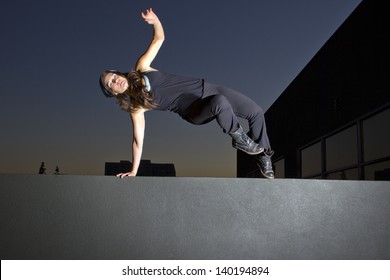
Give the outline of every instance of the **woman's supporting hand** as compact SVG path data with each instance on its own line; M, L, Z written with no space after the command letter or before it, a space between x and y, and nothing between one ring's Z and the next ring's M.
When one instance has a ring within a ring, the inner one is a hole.
M116 175L116 177L121 178L128 177L132 177L136 176L136 173L134 172L129 172L125 173L120 173Z

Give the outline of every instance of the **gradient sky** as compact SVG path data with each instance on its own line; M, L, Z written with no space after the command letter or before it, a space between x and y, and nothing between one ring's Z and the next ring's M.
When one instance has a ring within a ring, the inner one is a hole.
M1 97L0 108L1 145L0 150L0 173L38 173L41 161L45 162L48 174L53 174L58 164L61 173L79 175L104 175L104 163L131 159L132 126L129 115L119 109L114 100L105 98L100 91L97 81L102 71L109 69L127 71L133 68L136 60L146 49L152 37L152 27L142 21L140 13L151 6L165 27L166 40L153 65L158 69L181 75L203 78L211 82L228 86L247 94L266 111L361 1L357 0L247 0L237 1L205 0L189 1L177 0L149 1L145 0L95 1L39 1L15 0L3 2L0 12L1 47L0 58ZM146 112L146 129L143 159L148 159L155 163L174 163L178 176L236 177L236 151L231 146L231 140L215 122L202 126L190 125L173 112Z

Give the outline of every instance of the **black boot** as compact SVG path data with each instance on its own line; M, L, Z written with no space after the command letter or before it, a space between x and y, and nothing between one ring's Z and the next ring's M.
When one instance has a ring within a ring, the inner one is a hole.
M274 179L274 171L273 171L271 158L274 152L271 150L267 150L265 151L260 156L259 154L256 158L256 163L258 164L260 171L264 177L270 179Z
M234 132L229 134L232 138L233 139L232 144L233 147L237 149L241 150L248 154L253 155L259 154L259 153L263 152L264 149L261 147L251 139L248 136L243 130L243 129L240 125L239 128Z

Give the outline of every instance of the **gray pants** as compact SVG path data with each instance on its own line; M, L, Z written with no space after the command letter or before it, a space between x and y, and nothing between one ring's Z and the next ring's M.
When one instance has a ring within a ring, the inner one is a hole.
M199 125L207 123L215 119L223 130L224 133L234 132L238 128L239 124L238 117L248 120L249 129L248 136L262 147L266 149L271 149L266 129L264 114L262 108L249 98L241 93L226 87L225 87L204 82L204 93L201 99L199 99L194 102L188 107L184 116L184 119L193 124Z

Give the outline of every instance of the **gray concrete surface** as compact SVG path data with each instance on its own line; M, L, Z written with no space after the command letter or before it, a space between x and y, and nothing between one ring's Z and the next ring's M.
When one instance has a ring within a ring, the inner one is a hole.
M390 182L340 181L281 179L270 180L260 179L139 177L120 180L114 177L94 176L26 175L0 175L0 231L1 235L0 254L1 259L148 259L334 259L390 259L390 235L389 231L390 203Z

